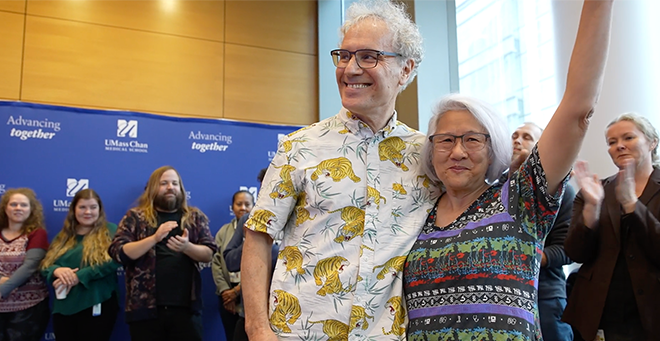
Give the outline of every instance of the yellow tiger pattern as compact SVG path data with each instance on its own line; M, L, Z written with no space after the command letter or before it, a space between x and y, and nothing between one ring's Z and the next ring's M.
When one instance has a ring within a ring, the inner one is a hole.
M406 322L405 320L406 314L404 309L402 305L402 300L400 296L394 296L387 301L390 314L394 316L392 326L389 332L382 328L382 330L385 335L389 335L393 334L399 336L404 335L405 331L405 326Z
M285 164L281 166L273 166L277 169L281 169L279 176L280 176L281 180L273 189L269 196L273 199L282 199L293 196L295 191L291 177L290 173L296 169L296 168L290 165Z
M404 187L401 183L396 183L396 182L392 184L392 188L395 193L395 194L406 195L407 193L407 192Z
M296 217L295 222L295 226L298 226L306 221L310 221L315 219L316 215L311 217L310 211L303 207L306 205L306 196L307 196L306 192L301 192L298 198L298 200L294 209L295 215Z
M284 140L286 141L282 142L282 146L285 152L289 152L292 150L293 142L297 142L299 143L306 142L306 140Z
M312 181L316 181L321 175L332 178L333 182L338 182L347 177L356 183L362 180L356 176L353 170L351 161L344 157L339 157L337 158L329 159L321 161L317 166L308 168L305 170L314 169L315 170L310 177Z
M294 166L293 166L286 164L281 165L283 166L272 166L277 169L281 169L279 175L282 181L288 182L292 181L290 173L296 169Z
M350 265L350 263L346 258L339 256L333 256L320 260L316 265L314 271L315 284L322 287L317 291L317 295L324 296L328 294L339 293L344 291L339 275L344 269L344 267Z
M251 218L247 221L246 226L254 231L266 233L269 226L273 223L277 221L277 218L273 212L266 210L256 210L252 214Z
M362 257L364 250L365 249L366 249L373 252L374 250L374 249L369 247L365 245L361 245L360 248L359 256Z
M270 317L270 324L283 333L292 333L289 325L293 325L301 315L301 308L297 297L289 293L282 290L274 290L273 295L273 304L274 310Z
M385 198L381 196L380 192L376 189L370 186L367 186L367 201L369 205L372 201L376 204L378 208L380 204L380 200L382 199L384 204L386 204L386 200Z
M361 328L363 330L367 330L369 326L367 318L374 320L373 316L367 314L364 307L360 306L353 305L351 310L350 327L350 331L357 328Z
M394 165L400 168L404 171L408 171L409 169L403 162L403 156L401 152L407 147L405 143L400 137L395 136L389 137L380 142L378 147L380 159L382 161L390 160Z
M336 210L327 212L330 213L335 213L341 211L341 219L346 223L339 229L337 237L333 240L338 243L349 241L358 236L362 236L364 232L364 223L365 215L364 211L357 207L353 206L349 206Z
M327 341L347 341L349 328L346 324L337 320L331 319L316 321L308 321L312 324L316 324L320 323L323 324L323 331L328 337Z
M278 259L282 259L284 264L286 265L286 271L289 272L295 269L297 273L301 275L305 273L305 271L302 267L303 260L303 256L301 252L298 247L292 246L287 246L278 253Z
M282 199L293 196L294 192L294 188L291 182L281 182L275 186L269 196L273 199Z
M407 256L395 256L382 265L375 266L372 271L375 272L379 268L383 268L376 276L378 280L383 280L387 273L391 272L395 275L403 271L404 264Z

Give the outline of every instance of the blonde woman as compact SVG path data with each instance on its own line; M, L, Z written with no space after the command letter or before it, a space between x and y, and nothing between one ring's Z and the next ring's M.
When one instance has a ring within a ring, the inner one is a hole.
M109 340L111 335L119 308L117 296L117 278L116 271L119 265L111 259L107 252L108 248L117 228L115 224L107 222L102 202L98 194L93 189L85 189L75 194L63 227L54 239L42 264L42 272L48 283L52 284L58 296L53 305L53 326L55 335L58 341Z
M637 114L627 113L616 118L607 126L605 134L609 155L619 171L606 179L601 180L591 172L585 162L578 163L575 168L575 177L581 188L574 202L572 219L564 245L567 255L577 262L582 263L562 318L577 330L574 340L592 340L601 333L607 341L638 340L658 340L660 336L660 246L660 158L658 154L659 135L648 119Z

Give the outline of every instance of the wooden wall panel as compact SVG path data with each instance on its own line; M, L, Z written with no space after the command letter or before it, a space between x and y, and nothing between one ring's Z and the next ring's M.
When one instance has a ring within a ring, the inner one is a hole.
M0 54L0 98L18 100L20 95L21 66L22 60L22 50L25 15L16 13L0 12L0 48L2 52Z
M225 106L224 117L239 120L288 124L309 124L318 121L318 91L316 57L308 55L235 45L226 44L225 50L226 56L225 83Z
M92 23L125 28L207 39L222 42L224 33L224 1L220 0L208 1L158 0L135 0L131 1L103 0L88 1L66 0L45 1L41 0L28 0L28 14Z
M0 11L7 11L21 13L25 13L25 1L27 0L0 0Z
M282 1L226 1L226 42L235 44L262 47L308 54L316 54L317 38L317 5L315 0L287 0Z
M71 105L91 106L198 116L217 117L222 116L222 88L223 43L131 30L39 17L28 16L24 66L22 100Z

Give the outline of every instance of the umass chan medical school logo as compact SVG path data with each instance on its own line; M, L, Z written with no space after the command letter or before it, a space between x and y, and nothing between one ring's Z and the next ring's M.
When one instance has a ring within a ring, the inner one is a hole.
M73 198L79 190L89 189L89 179L84 179L66 178L66 198ZM71 203L68 199L53 199L53 211L60 212L67 212Z
M138 135L138 121L134 120L118 119L116 127L116 138L109 139L105 139L104 146L106 151L128 152L141 153L148 153L148 144L137 141Z

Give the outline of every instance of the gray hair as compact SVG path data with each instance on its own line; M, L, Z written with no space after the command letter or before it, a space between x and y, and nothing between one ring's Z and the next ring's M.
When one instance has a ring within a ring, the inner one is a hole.
M465 110L472 114L475 118L486 130L490 136L489 155L490 164L487 170L486 177L486 181L491 184L500 178L504 171L509 168L512 154L510 135L506 123L500 114L490 105L476 98L459 94L451 94L442 98L435 106L433 110L433 115L429 122L427 137L436 134L437 123L444 114L449 111L458 111ZM433 166L433 146L427 138L422 150L422 166L425 173L430 179L438 184L441 184Z
M346 15L346 19L340 30L340 41L343 40L345 34L356 24L366 19L370 18L382 20L386 24L393 36L392 44L394 51L401 54L400 63L404 64L407 60L411 59L415 62L409 78L405 84L401 87L400 92L404 90L414 79L417 74L418 68L422 61L423 55L422 37L416 24L410 19L410 15L406 11L406 6L402 3L394 3L389 0L361 0L352 4L348 9Z
M607 129L614 124L623 121L627 121L633 123L644 135L648 141L652 143L655 141L656 145L652 152L652 163L654 167L660 167L660 158L658 155L658 143L660 139L657 131L647 118L636 113L632 112L628 112L620 115L614 119L607 125L606 129Z

